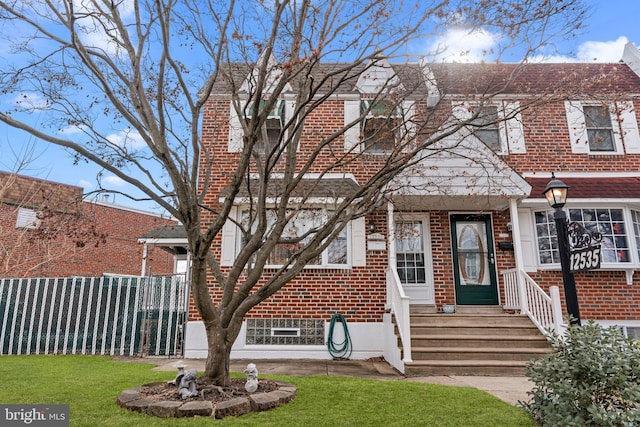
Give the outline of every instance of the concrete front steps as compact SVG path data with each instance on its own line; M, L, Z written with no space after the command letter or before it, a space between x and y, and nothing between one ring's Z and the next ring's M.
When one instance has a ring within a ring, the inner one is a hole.
M500 307L468 306L457 306L455 314L441 314L418 307L412 309L411 322L412 362L405 364L405 375L412 376L457 375L513 376L524 375L529 360L543 356L552 350L546 339L527 316L504 313Z

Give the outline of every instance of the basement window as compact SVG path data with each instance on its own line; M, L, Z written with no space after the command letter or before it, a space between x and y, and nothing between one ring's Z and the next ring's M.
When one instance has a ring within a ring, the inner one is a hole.
M246 345L324 345L325 341L325 321L321 319L246 319Z
M621 328L625 337L636 340L640 340L640 327L636 326L632 327L633 326L624 326Z

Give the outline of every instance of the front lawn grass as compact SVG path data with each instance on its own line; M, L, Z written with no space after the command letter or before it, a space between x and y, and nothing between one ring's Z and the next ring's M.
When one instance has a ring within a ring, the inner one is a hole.
M522 408L512 406L482 391L471 388L445 386L404 381L383 381L345 377L312 376L306 377L263 376L267 378L281 380L297 385L298 393L293 402L270 411L221 420L214 420L210 418L161 419L125 410L116 405L116 398L121 391L146 383L174 379L175 373L150 370L155 365L114 361L111 357L92 356L0 356L0 404L70 404L70 426L133 426L138 427L155 426L359 426L535 426L534 422Z

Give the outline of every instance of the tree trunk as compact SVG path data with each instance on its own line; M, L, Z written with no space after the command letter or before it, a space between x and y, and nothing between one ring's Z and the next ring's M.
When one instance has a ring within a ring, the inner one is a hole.
M213 323L205 324L208 344L208 354L206 362L204 376L213 380L216 385L223 386L227 386L229 382L230 353L234 340L228 340L227 330L223 328L220 325Z

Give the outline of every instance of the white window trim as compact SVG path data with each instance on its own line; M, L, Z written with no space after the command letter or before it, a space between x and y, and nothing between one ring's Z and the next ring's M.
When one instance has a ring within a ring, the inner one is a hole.
M520 109L520 104L518 101L498 100L489 100L482 103L469 101L456 101L452 102L452 114L457 120L464 121L470 120L473 115L472 111L474 107L482 105L491 106L496 106L499 120L498 127L501 149L495 153L500 155L515 154L526 154L526 147ZM463 139L472 136L472 130L465 128L463 135Z
M591 151L589 145L587 134L585 119L582 107L591 105L596 106L602 106L602 103L571 100L565 102L565 108L571 146L572 152L578 154L603 155L621 155L625 153L632 154L640 153L640 134L635 113L635 109L632 101L624 101L612 102L608 104L612 125L615 151Z
M330 264L327 262L328 252L328 248L323 251L321 258L323 264L306 265L304 269L348 269L359 266L366 266L366 233L365 218L356 218L348 223L345 228L347 235L347 262L344 264ZM230 218L224 225L222 231L221 254L221 266L232 266L236 256L241 246L241 236L238 228L234 220L239 221L243 206L233 206L228 217ZM280 268L282 265L266 265L265 268ZM312 205L308 209L315 209Z

